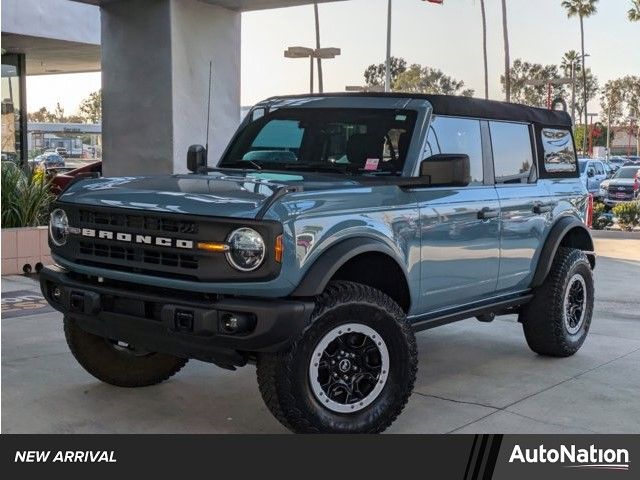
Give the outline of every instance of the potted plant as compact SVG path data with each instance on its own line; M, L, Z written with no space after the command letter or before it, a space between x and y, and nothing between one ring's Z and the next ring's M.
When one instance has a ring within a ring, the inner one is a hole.
M50 207L54 198L50 191L50 182L43 168L23 169L12 162L2 162L1 173L1 195L2 209L1 216L2 238L2 275L39 271L42 266L51 262L50 250L48 244L48 231L47 226Z

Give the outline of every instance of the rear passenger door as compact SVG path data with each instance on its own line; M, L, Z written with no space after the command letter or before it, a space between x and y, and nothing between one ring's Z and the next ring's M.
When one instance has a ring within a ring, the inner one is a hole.
M521 290L527 289L533 275L540 247L547 234L549 212L553 211L553 202L543 183L538 181L536 165L533 128L530 124L499 121L488 121L497 194L499 199L501 212L500 229L500 264L497 292Z
M471 169L471 184L463 187L423 187L413 190L419 203L421 243L421 306L424 313L472 302L490 296L495 291L499 264L499 204L492 178L488 178L485 163L487 144L482 122L478 119L438 116L432 119L422 160L436 154L465 154L469 156Z

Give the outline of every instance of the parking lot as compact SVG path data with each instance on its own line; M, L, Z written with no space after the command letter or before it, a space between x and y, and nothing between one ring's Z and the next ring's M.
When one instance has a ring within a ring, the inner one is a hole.
M640 241L635 234L609 234L597 238L596 300L594 318L588 339L579 353L569 359L553 359L537 356L527 348L521 328L514 317L501 317L489 324L468 320L418 334L420 365L414 393L404 413L389 431L395 433L636 433L640 431L640 288ZM121 389L100 383L78 366L68 350L63 337L61 315L47 309L29 310L30 292L39 292L35 280L24 277L2 277L2 292L5 297L20 296L26 298L25 311L6 319L4 304L2 323L2 426L5 433L279 433L286 432L264 406L258 392L253 365L232 373L205 363L192 361L175 377L162 385L140 389Z

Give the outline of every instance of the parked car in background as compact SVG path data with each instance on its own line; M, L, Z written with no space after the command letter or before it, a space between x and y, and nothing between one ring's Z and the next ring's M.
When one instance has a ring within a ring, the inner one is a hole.
M602 198L600 188L600 184L607 179L607 172L605 169L604 163L600 160L584 159L579 159L579 166L580 178L587 189L594 197L600 199Z
M56 148L51 148L47 149L44 153L55 153L64 157L68 156L68 150L64 147L54 147Z
M619 168L623 166L628 160L628 159L618 156L614 156L616 157L610 157L609 160L610 164L615 165Z
M80 178L97 178L102 176L102 161L93 162L83 166L55 176L52 181L52 186L51 190L54 195L58 195L73 181Z
M629 201L637 199L639 195L640 185L640 167L636 166L626 166L619 169L611 179L602 182L601 187L605 205L609 206L613 206L621 202Z
M60 167L65 167L65 162L64 158L60 155L54 152L46 152L42 154L29 161L29 164L34 167L38 166L42 166L46 169Z

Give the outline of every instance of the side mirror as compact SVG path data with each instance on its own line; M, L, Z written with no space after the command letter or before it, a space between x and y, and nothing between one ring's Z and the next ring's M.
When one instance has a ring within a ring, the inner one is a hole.
M207 150L201 145L191 145L188 150L187 157L187 166L188 170L194 173L199 173L203 169L207 167Z
M468 155L464 154L436 154L422 161L420 168L420 176L426 180L429 185L434 186L467 186L471 182L470 165L470 160Z
M593 168L589 168L587 171L587 176L590 177L594 177L595 173L595 170Z

